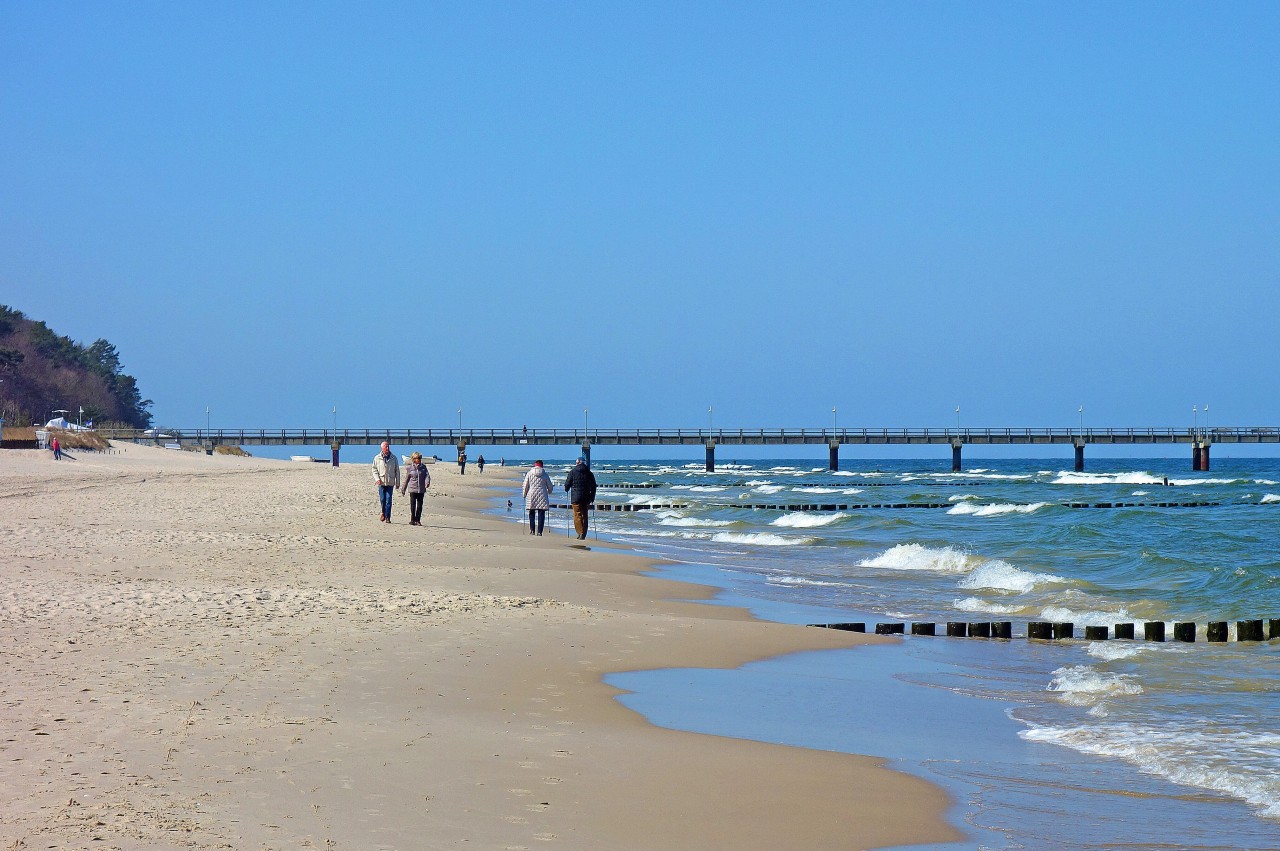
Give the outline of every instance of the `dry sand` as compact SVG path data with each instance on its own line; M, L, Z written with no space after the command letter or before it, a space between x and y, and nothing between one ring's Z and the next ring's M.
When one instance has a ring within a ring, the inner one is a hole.
M477 513L510 468L459 477L454 465L435 465L423 528L407 526L407 500L397 499L394 524L379 524L364 450L347 448L343 468L125 446L120 454L83 453L61 464L34 450L0 453L0 848L521 849L855 848L952 840L960 835L941 818L949 801L935 786L885 768L877 759L662 730L621 706L600 677L609 672L675 666L731 666L781 653L878 639L754 621L742 611L683 602L707 590L640 576L646 562L632 556L575 547L562 536L530 537L517 525Z

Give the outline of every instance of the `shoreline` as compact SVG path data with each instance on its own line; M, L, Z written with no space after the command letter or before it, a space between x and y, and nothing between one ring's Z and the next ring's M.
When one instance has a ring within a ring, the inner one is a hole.
M332 468L129 447L122 456L84 457L74 470L3 454L0 507L15 543L2 565L21 580L6 600L2 627L16 653L1 686L13 716L6 737L0 838L15 842L41 837L104 841L99 847L299 847L445 847L469 840L483 847L871 847L963 839L943 818L950 801L940 789L871 758L666 730L619 704L606 674L679 667L728 668L793 652L876 641L755 620L745 611L687 601L716 590L644 575L650 558L521 535L516 524L486 515L488 483L520 475L513 467L467 478L436 464L422 529L407 527L400 498L390 528L375 521L364 463ZM95 500L94 510L67 515L67 500Z

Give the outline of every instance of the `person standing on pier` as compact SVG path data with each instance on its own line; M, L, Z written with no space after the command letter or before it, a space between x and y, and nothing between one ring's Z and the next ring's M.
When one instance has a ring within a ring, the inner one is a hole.
M411 518L410 525L421 526L421 518L425 493L431 482L430 474L425 464L422 463L422 456L420 452L413 452L410 457L410 462L406 467L401 488L401 495L408 493L410 500Z
M543 535L546 513L549 507L549 498L553 488L553 483L544 468L542 460L536 460L532 469L525 476L522 489L529 517L530 534Z
M391 523L392 500L394 491L400 484L400 473L398 463L394 455L390 451L389 443L383 442L381 446L381 451L373 460L373 474L378 490L379 501L381 508L381 521Z
M597 484L594 476L587 464L585 456L580 456L565 480L564 487L569 494L572 507L575 528L579 541L586 538L589 522L589 510L596 496Z

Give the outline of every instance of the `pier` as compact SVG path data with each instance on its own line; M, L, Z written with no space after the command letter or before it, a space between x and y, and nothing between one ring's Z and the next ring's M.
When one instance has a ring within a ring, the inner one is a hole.
M238 446L329 445L336 463L342 445L377 445L383 442L406 446L456 446L460 454L470 447L506 447L577 446L589 460L593 446L704 446L707 472L714 471L717 446L827 445L829 469L838 470L840 446L950 445L953 471L961 472L963 447L991 445L1071 445L1074 449L1074 470L1083 472L1087 445L1190 445L1193 471L1210 470L1210 449L1213 444L1280 444L1280 427L1152 428L972 428L664 429L426 429L402 428L349 429L101 429L98 433L106 439L151 443L159 445Z

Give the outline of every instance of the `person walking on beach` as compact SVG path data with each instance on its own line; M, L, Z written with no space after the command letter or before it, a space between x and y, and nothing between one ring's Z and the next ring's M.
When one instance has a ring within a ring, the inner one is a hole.
M61 459L61 450L60 443L57 437L54 437L51 442L50 447L52 451L55 462L56 461Z
M564 482L564 488L569 493L575 528L579 541L586 538L589 520L589 510L595 498L597 489L596 479L587 464L585 456L580 456Z
M465 475L465 469L467 462L467 456L464 450L459 452L457 463L460 471L460 475Z
M482 474L486 463L483 455L479 455L477 459L477 466L478 472Z
M416 451L411 454L409 463L406 467L401 486L401 492L402 496L408 493L410 500L411 518L410 525L421 526L421 518L425 493L431 482L430 474L426 465L422 463L422 454Z
M382 522L391 523L392 498L394 491L400 484L400 474L398 462L395 457L390 451L389 443L383 442L381 446L381 451L373 460L373 474L378 490Z
M530 534L543 535L546 513L549 507L549 498L553 488L552 482L544 468L542 460L536 460L533 467L525 476L522 488L529 520Z

